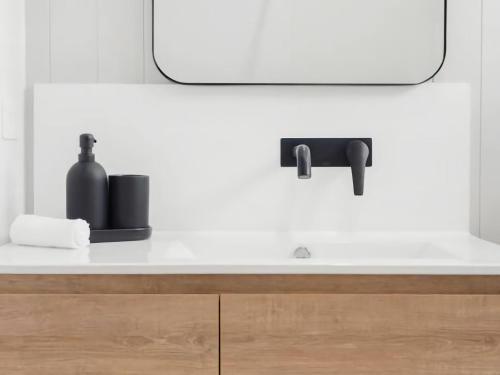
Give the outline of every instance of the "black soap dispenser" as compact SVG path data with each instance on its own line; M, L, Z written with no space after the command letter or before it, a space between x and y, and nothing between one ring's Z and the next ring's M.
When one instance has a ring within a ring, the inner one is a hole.
M89 223L91 229L106 229L108 226L108 179L105 170L99 163L95 162L95 156L92 151L96 140L92 134L81 134L80 141L81 152L78 157L78 162L72 166L67 175L66 184L66 211L68 219L84 219Z

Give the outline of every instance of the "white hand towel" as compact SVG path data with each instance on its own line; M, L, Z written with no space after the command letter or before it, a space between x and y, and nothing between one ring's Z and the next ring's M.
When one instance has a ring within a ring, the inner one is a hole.
M90 228L88 223L84 220L79 219L75 220L49 218L34 215L20 215L13 222L10 229L10 236L12 243L22 245L27 245L45 247L70 248L74 249L84 247L90 245Z

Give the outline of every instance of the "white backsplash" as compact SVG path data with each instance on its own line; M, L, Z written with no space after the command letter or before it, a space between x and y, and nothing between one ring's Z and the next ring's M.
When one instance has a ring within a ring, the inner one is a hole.
M470 106L469 87L464 84L429 84L413 87L272 87L149 85L38 85L35 90L34 189L35 214L65 217L65 178L67 170L77 160L79 133L92 132L98 140L95 150L97 159L109 173L138 173L151 175L151 197L150 222L155 229L180 230L321 230L344 231L375 230L468 230L470 197ZM297 180L295 168L280 168L280 140L284 137L373 137L373 167L366 170L365 197L353 196L350 168L313 168L312 180Z

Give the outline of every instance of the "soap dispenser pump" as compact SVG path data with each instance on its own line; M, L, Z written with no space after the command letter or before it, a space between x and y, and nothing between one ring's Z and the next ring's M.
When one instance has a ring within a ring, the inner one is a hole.
M81 152L78 157L78 162L72 166L68 172L66 182L66 213L68 219L85 219L89 224L91 229L106 229L108 225L108 179L105 170L99 163L95 162L95 156L93 152L94 145L97 141L92 134L80 134L80 144Z

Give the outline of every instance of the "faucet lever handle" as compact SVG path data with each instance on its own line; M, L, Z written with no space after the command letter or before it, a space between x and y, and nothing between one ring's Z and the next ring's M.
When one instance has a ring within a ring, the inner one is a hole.
M353 183L354 194L357 196L362 196L364 192L364 181L365 169L370 152L368 145L364 142L360 140L353 140L347 145L346 150L346 155L351 167Z

